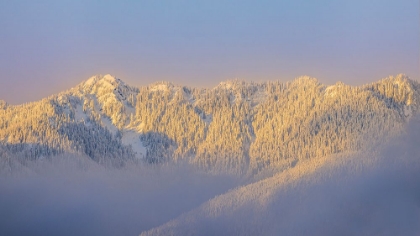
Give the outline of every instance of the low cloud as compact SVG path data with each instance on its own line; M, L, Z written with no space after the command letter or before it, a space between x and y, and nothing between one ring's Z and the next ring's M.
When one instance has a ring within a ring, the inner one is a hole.
M123 169L105 169L90 163L89 165L83 164L84 168L80 168L80 160L75 162L62 157L61 160L49 161L25 169L31 171L0 178L0 235L137 235L141 232L157 226L197 206L216 195L224 192L236 185L237 179L227 176L210 176L194 171L190 167L181 165L156 167L148 166L134 166Z

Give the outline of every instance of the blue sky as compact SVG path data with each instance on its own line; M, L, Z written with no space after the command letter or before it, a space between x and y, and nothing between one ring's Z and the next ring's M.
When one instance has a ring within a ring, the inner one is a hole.
M110 73L133 85L139 86L163 80L185 85L211 87L224 80L237 78L256 81L275 80L287 81L301 75L317 77L323 83L330 84L340 81L354 85L375 81L387 76L404 73L414 79L420 79L420 9L418 0L335 0L306 1L300 0L280 1L183 1L76 1L0 1L0 98L15 104L39 99L73 86L93 75Z

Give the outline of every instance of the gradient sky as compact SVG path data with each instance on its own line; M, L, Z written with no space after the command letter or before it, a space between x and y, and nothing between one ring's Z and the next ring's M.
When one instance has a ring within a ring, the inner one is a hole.
M375 81L387 76L404 73L414 79L420 79L420 9L418 0L331 0L225 1L218 0L200 1L162 1L158 0L140 1L79 1L75 0L51 1L30 1L0 1L0 98L14 104L36 100L72 87L93 75L110 73L133 85L146 85L152 82L165 80L184 85L210 87L224 80L238 78L246 80L261 81L278 79L287 81L301 75L317 77L323 83L330 84L340 81L354 85Z

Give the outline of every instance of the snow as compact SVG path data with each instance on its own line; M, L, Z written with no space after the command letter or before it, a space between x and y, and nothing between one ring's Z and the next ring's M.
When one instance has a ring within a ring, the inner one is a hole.
M94 76L90 78L83 83L82 83L85 87L89 87L94 85L98 79L98 77L96 76Z
M158 84L154 86L151 88L151 91L168 91L169 89L169 87L165 84Z
M139 124L137 128L138 132L142 132L145 125L143 122Z
M108 129L111 133L115 135L116 134L118 130L116 126L111 122L110 118L109 118L105 116L101 115L101 119L102 125Z
M250 102L251 100L251 107L253 108L265 101L268 96L266 92L262 91L262 90L260 87L257 92L252 96Z
M99 90L97 91L103 91L99 94L106 94L107 91L112 91L116 86L113 85L110 81L106 80L100 80L102 81L98 81L95 87Z
M328 86L325 90L325 96L328 97L332 97L336 96L337 92L336 91L336 86L334 85L330 85L332 86Z
M99 87L99 86L103 89L113 90L113 89L122 85L123 85L123 82L116 78L108 74L101 79L97 82L97 86Z
M138 158L144 158L146 154L146 149L140 139L140 134L132 130L131 130L124 132L122 138L122 143L125 145L132 145L132 148L135 153L135 156Z
M83 110L82 106L78 106L80 105L76 106L75 113L75 120L80 122L85 121L86 121L88 117L84 111Z
M202 120L204 121L206 125L210 125L210 124L212 121L212 115L210 115L212 114L206 115L206 118Z
M109 75L111 74L107 74L102 78L105 82L106 81L110 83L114 83L118 82L118 79L116 77Z
M195 99L193 95L184 91L185 90L182 90L183 94L186 99L190 104L194 104L195 103Z
M63 110L63 114L67 115L67 116L71 114L70 109L68 107L64 107Z
M229 90L235 89L237 86L237 85L240 81L236 79L237 80L230 80L222 82L220 82L218 86L215 88L223 88Z
M90 78L84 82L81 83L80 86L84 92L92 94L95 94L100 91L110 91L119 86L124 85L124 83L120 80L115 77L110 75L111 74L109 74L102 76L100 75L94 76Z
M345 84L339 81L339 82L335 83L337 84L331 85L325 88L324 92L325 92L324 96L329 97L334 97L338 95L338 90L339 92L341 87L342 88L347 85L345 85Z
M412 114L413 112L411 107L409 106L404 106L404 113L405 117L410 117L414 114Z

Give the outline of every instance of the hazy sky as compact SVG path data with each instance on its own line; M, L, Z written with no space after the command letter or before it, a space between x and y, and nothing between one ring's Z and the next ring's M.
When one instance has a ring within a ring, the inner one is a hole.
M418 0L327 0L227 1L216 0L206 1L151 1L75 1L0 1L0 98L14 104L35 100L74 86L94 74L112 74L133 85L144 85L156 81L166 80L192 86L213 86L224 80L236 78L255 81L279 79L286 81L301 75L312 76L327 84L339 81L355 85L378 80L392 74L404 73L414 79L420 79L420 9Z

